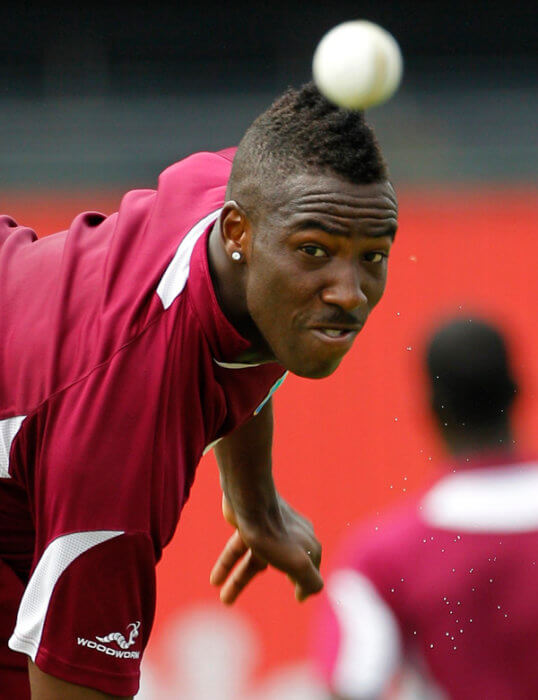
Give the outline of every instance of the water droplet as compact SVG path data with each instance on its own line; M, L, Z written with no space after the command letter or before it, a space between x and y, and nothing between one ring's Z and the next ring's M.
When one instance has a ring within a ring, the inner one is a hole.
M412 351L412 346L407 346L406 349L408 351Z

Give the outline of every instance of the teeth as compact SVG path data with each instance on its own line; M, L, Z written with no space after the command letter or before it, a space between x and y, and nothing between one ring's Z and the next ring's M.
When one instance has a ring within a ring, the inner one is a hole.
M327 329L323 329L323 333L330 337L339 337L345 334L345 330L335 329L329 329L325 328Z

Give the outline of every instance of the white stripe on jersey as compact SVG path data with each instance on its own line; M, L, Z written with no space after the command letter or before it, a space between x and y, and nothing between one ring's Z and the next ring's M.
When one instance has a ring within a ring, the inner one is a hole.
M522 532L538 530L538 464L517 464L505 467L468 470L449 474L435 484L422 501L421 517L429 524L439 528L471 532Z
M15 630L8 643L12 650L27 654L34 662L38 652L48 609L54 589L61 575L75 559L88 550L95 546L120 535L124 534L123 531L101 530L72 533L58 537L50 543L44 552L29 581L20 603Z
M333 573L327 583L327 594L339 626L340 640L336 662L332 676L332 686L336 692L346 697L378 697L387 687L401 663L402 647L399 626L392 611L380 596L372 583L365 576L352 569L340 569Z
M179 295L182 291L188 279L190 260L193 249L197 241L211 223L215 221L220 213L221 208L208 215L196 224L185 236L180 243L172 260L165 271L157 287L156 291L162 302L165 309L169 307Z
M263 363L250 363L228 362L222 362L217 360L213 358L215 363L219 366L226 369L242 369L256 367L261 365Z
M0 420L0 478L10 478L9 469L9 457L11 446L26 416L18 416Z

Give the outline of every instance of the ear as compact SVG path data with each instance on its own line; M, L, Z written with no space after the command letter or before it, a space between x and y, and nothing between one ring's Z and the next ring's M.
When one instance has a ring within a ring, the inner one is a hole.
M220 219L220 230L223 243L226 254L231 258L233 253L240 253L243 259L247 257L250 251L250 245L252 232L252 228L248 217L243 208L234 200L230 200L225 203L221 212Z

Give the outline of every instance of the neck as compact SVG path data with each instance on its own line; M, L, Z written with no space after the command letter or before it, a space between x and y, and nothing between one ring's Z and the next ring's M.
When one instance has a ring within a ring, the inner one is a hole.
M219 220L217 220L210 232L208 246L208 260L210 273L215 293L220 307L226 317L239 333L251 343L251 349L234 360L245 362L271 362L275 360L249 314L246 298L245 265L240 265L231 261L225 251L222 239Z
M459 426L455 429L444 427L443 432L443 436L450 452L458 456L481 452L504 452L513 450L514 446L513 434L508 424L487 426L477 428L463 428Z

